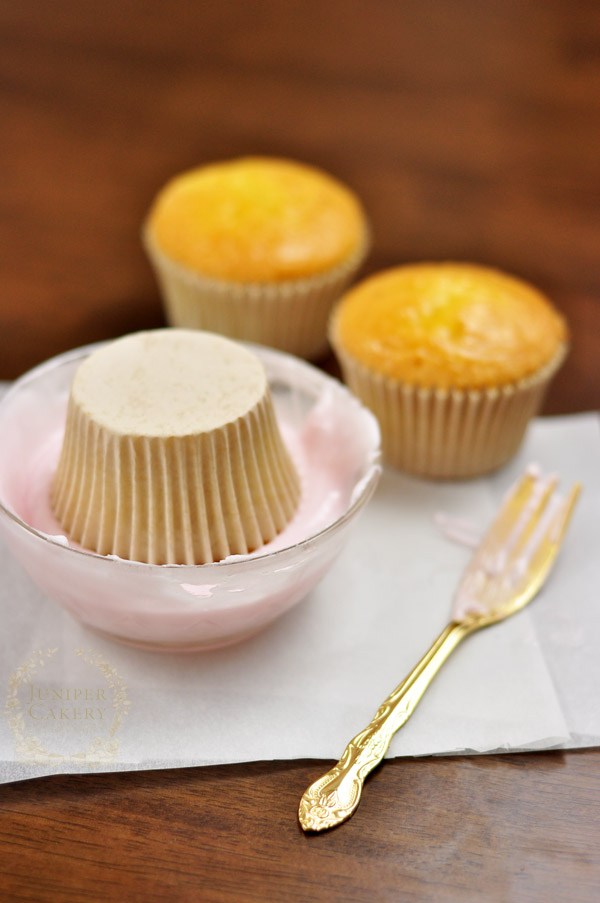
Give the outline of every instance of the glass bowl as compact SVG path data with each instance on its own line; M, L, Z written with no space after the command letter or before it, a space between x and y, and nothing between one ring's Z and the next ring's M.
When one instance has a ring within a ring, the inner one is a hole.
M380 436L376 419L342 384L308 364L286 354L258 346L249 346L263 360L282 433L300 470L303 488L299 511L279 537L250 555L230 557L213 565L154 565L96 554L68 541L49 506L49 488L61 447L69 389L76 368L98 345L77 349L47 361L19 379L0 402L0 530L17 561L41 589L84 624L118 641L155 649L192 651L228 645L254 634L306 596L327 571L346 540L348 528L372 494L378 480Z

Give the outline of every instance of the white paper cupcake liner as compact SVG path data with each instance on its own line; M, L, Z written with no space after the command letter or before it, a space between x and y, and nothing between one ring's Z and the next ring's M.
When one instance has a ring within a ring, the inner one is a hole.
M328 351L327 326L331 310L366 257L369 246L368 234L348 260L325 273L304 279L275 283L240 284L203 277L175 263L162 253L146 230L142 239L158 280L169 324L178 327L196 328L219 333L233 338L270 346L306 359L316 360Z
M97 553L156 564L201 564L218 561L232 554L245 554L272 540L286 525L295 512L301 495L298 475L278 431L270 393L266 394L250 412L221 428L204 433L164 439L114 434L100 427L71 400L68 407L64 445L53 488L53 509L72 540Z
M508 461L518 449L530 419L539 411L548 385L565 358L567 349L564 345L549 363L534 374L514 384L492 389L476 390L444 390L415 387L373 372L350 356L336 344L335 350L348 386L378 418L381 427L383 455L387 462L400 469L424 477L445 479L473 477L493 471Z

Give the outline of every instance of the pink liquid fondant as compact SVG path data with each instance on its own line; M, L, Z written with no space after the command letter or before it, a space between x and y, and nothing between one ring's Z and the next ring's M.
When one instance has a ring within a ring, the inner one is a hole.
M28 531L3 514L0 525L15 556L41 588L89 626L128 642L161 647L202 648L227 644L255 632L304 596L322 576L341 547L347 523L342 517L357 497L369 496L377 477L377 428L372 417L344 391L322 376L326 387L307 414L299 413L298 397L275 399L282 434L302 477L302 499L295 517L273 541L247 556L234 556L211 566L155 566L80 551L64 534L50 507L49 491L62 443L68 388L50 382L27 386L3 405L0 414L0 501L26 524L45 534L45 538ZM336 528L320 533L337 520Z
M302 495L298 510L284 530L271 541L248 555L229 556L226 561L239 561L289 547L318 532L338 518L346 509L355 478L355 465L351 454L332 454L331 450L337 424L332 410L314 411L299 432L283 420L280 424L282 435L296 465L302 481ZM18 460L27 460L27 479L5 487L4 501L24 522L64 544L81 549L80 545L68 537L53 513L50 502L50 487L61 450L64 431L64 415L54 423L33 453L28 456L24 449L18 450Z

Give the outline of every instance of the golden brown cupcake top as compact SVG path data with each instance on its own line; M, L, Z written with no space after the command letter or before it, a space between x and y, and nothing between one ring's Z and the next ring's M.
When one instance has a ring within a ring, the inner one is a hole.
M466 263L424 263L399 267L378 274L362 282L344 296L334 315L330 334L335 347L369 368L387 377L423 387L478 389L510 384L533 374L550 361L568 339L566 322L543 294L521 280L490 268Z
M182 174L169 182L155 200L147 222L147 237L171 260L203 276L234 282L278 282L308 277L322 273L343 263L363 246L366 238L366 219L360 203L352 191L324 172L303 164L280 159L249 157L205 166Z

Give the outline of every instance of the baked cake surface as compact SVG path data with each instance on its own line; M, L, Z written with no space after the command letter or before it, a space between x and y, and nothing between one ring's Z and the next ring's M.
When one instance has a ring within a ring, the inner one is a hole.
M366 243L366 217L357 196L338 180L316 168L289 160L259 157L248 157L201 167L175 177L161 191L153 204L146 226L147 239L172 261L206 277L233 282L267 283L301 279L321 274L346 262Z
M537 372L552 360L565 344L568 336L565 321L543 294L522 280L487 267L460 263L426 263L398 267L375 275L356 286L344 296L334 315L330 335L335 347L372 371L407 384L430 388L471 389L494 388L517 382Z

